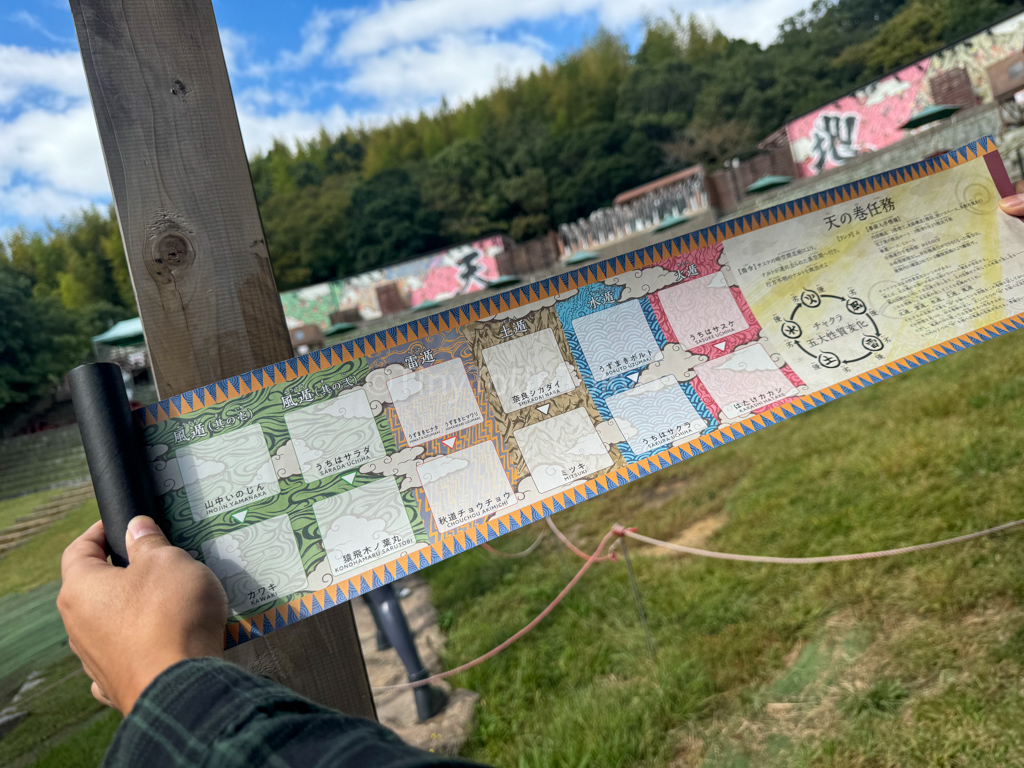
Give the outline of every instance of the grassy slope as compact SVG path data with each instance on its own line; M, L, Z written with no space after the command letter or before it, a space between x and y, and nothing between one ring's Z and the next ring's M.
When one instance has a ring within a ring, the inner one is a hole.
M946 549L880 561L816 566L776 566L636 555L634 561L658 652L657 664L651 663L622 565L598 565L549 619L515 647L455 681L482 692L479 722L467 755L499 765L822 765L1005 764L1024 761L1024 727L1019 716L1024 700L1024 548L1018 531ZM588 550L615 520L634 526L663 539L714 513L728 516L709 546L726 551L797 556L865 551L939 539L1024 517L1020 500L1024 495L1024 334L1017 333L960 353L651 476L555 517ZM446 664L453 667L492 647L531 619L564 585L567 572L550 540L533 557L511 562L477 550L425 571L449 635ZM535 525L498 543L509 551L527 546L538 530Z
M67 638L54 601L59 586L60 556L67 544L99 517L94 500L74 509L70 514L0 559L0 614L6 620L0 624L0 691L4 705L31 670L41 671L46 682L26 694L19 707L29 712L29 717L0 742L0 765L85 766L98 765L121 716L107 711L90 695L88 678L81 674L64 679L82 666L67 648ZM0 503L0 522L7 524L48 499L55 491L48 491Z
M954 548L878 562L808 567L765 566L646 556L636 548L634 561L659 655L656 666L649 657L622 565L597 566L553 615L520 644L456 681L483 692L478 725L468 753L499 765L821 765L1006 764L1024 760L1021 679L1024 674L1024 559L1016 532ZM693 522L724 513L729 519L710 544L723 550L796 555L860 551L940 538L1021 517L1024 392L1024 335L1016 334L969 350L664 471L556 517L577 540L591 547L614 520L637 525L648 534L668 539ZM475 551L426 571L450 638L446 662L452 666L494 646L535 615L564 584L570 568L549 539L533 557L514 562ZM116 715L97 716L84 679L77 677L32 702L33 716L0 745L0 763L35 750L41 764L65 765L68 753L94 764L117 724ZM0 561L0 595L44 588L58 576L60 550L97 516L92 502ZM540 530L535 525L498 543L508 550L524 547ZM58 680L70 658L48 669L48 680Z
M56 489L44 491L17 497L0 502L0 531L16 523L18 518L29 514L36 507L44 503L57 493Z

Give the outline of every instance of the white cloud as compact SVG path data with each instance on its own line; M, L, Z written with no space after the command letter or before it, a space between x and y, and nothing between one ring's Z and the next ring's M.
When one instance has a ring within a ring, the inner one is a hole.
M293 148L297 142L314 138L323 126L330 132L338 132L353 121L341 107L336 105L327 110L321 111L293 109L275 114L268 114L251 105L239 102L237 106L240 126L247 155L252 157L271 148L276 139Z
M337 22L351 17L351 11L335 11L331 12L315 9L312 15L302 29L303 44L298 52L282 51L279 55L277 61L277 67L281 69L300 69L307 66L324 53L328 46L330 33Z
M698 7L693 8L696 12L711 18L722 32L731 38L741 38L767 46L776 39L779 25L787 18L808 7L811 3L806 0L741 0L737 2L718 4L706 11Z
M36 51L25 47L0 44L0 107L10 107L19 97L39 89L46 91L51 97L70 98L80 98L88 95L86 82L80 56L77 51L67 52Z
M634 19L644 12L639 4L621 0L518 0L512 3L505 0L405 0L394 2L384 0L375 11L359 15L343 32L333 50L336 61L349 61L362 56L375 54L395 46L428 40L438 36L489 30L499 30L519 21L540 21L563 15L576 15L597 10L602 6L632 6Z
M247 65L242 63L247 59L249 47L248 40L244 35L230 28L219 27L219 34L222 48L230 78L234 80L245 75Z
M26 220L47 220L56 221L71 212L87 208L96 202L96 198L66 193L49 186L21 183L0 188L0 208L6 216ZM0 240L7 234L0 230Z
M411 45L360 59L343 87L347 92L377 97L386 111L407 112L418 109L425 103L436 103L443 95L454 104L485 94L501 79L514 77L538 69L545 61L541 42L530 40L520 42L444 35L425 45Z
M62 191L82 195L102 194L108 187L92 110L88 103L80 103L62 112L38 108L25 110L12 120L0 124L0 147L4 148L0 160L0 181L5 185L12 183L16 174L29 180L41 182Z
M671 0L465 0L384 0L374 11L359 14L343 31L333 49L335 61L348 62L398 46L430 40L443 35L502 30L518 22L541 22L593 13L604 26L614 30L638 24L647 14L662 15L674 9L684 14L692 12L711 17L725 34L766 44L774 40L779 22L806 6L806 0L739 0L729 3L707 4L700 2L677 2Z
M219 30L234 89L242 134L250 157L271 148L276 138L289 145L316 137L322 127L333 133L355 124L370 126L436 107L442 95L453 105L488 92L498 81L535 71L557 53L546 42L523 34L520 24L563 26L594 18L612 30L639 30L644 14L664 14L673 7L684 14L695 11L712 17L725 34L767 43L774 39L779 21L803 8L807 0L733 0L707 8L689 0L383 0L364 10L312 10L303 24L299 48L266 51L266 42L232 28ZM57 219L92 203L108 201L109 189L80 55L77 50L35 50L22 46L0 44L0 227L22 220L36 225L44 218ZM60 47L71 43L48 31L36 16L24 11L5 17L8 23L30 27Z
M42 35L52 42L63 44L74 44L74 38L66 38L55 34L45 27L45 25L35 16L27 11L21 10L11 15L9 19L24 25L30 29Z

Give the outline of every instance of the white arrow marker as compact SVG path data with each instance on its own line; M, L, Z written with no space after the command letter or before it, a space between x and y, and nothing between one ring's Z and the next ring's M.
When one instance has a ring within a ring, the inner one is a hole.
M627 378L628 378L635 383L638 381L640 374L639 372L632 372L627 374Z
M457 437L450 437L441 441L442 443L450 449L453 447Z
M550 404L544 404L546 405L538 406L537 408L540 412L546 415L548 412L550 408Z
M714 346L718 349L724 351L725 347L725 341L717 343Z
M356 472L352 472L342 477L347 483L351 485L358 473Z
M242 523L244 522L247 512L247 510L244 510L233 514L232 516L237 522Z

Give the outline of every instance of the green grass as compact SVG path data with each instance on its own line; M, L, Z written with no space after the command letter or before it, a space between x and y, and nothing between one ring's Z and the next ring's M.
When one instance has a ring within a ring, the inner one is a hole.
M884 560L813 566L780 566L647 556L636 543L630 548L657 651L657 664L651 661L622 564L597 565L552 616L510 650L453 681L481 692L477 727L464 754L500 766L740 766L1008 765L1024 761L1024 539L1024 532L1013 532L943 549ZM792 556L860 552L940 539L1024 517L1024 334L1015 334L967 350L715 450L557 515L556 522L589 551L614 521L637 526L645 534L667 539L712 514L728 519L707 545L725 551ZM510 561L475 550L424 572L449 633L445 662L451 668L495 646L536 615L566 583L566 572L550 539L529 559ZM535 525L497 544L510 551L527 546L539 529Z
M59 745L67 738L77 733L81 742L81 727L95 717L104 715L109 709L92 698L90 690L91 681L82 673L66 679L68 675L81 669L81 663L74 656L68 656L45 669L46 682L25 694L24 703L18 706L29 713L28 717L0 742L0 766L20 762L33 766L33 760ZM97 744L100 759L109 741L110 734L105 734L103 743ZM89 762L81 760L64 763L70 766L87 766ZM119 723L120 717L117 713L109 712ZM97 759L92 765L99 764Z
M33 536L25 543L0 558L0 595L15 593L24 593L59 579L61 554L66 546L100 517L96 501L92 500L81 505L43 531ZM7 502L0 502L0 509L6 506Z
M0 659L0 696L6 696L19 686L23 680L26 670L41 669L71 653L68 644L64 627L55 603L60 583L51 582L24 594L10 594L0 597L0 616L5 617L0 627L0 647L4 648Z
M539 628L500 656L454 680L481 693L477 724L465 755L501 766L1000 766L1024 763L1024 535L1021 531L900 558L820 566L774 566L652 556L634 543L630 550L657 650L657 662L651 660L622 563L598 565ZM630 524L655 537L668 538L712 515L726 520L707 546L727 551L796 556L873 550L953 536L1024 516L1024 334L1014 334L958 354L675 466L556 516L559 525L587 550L616 522ZM566 583L567 571L551 537L529 559L505 561L476 550L424 571L449 638L445 661L450 668L492 648L536 615ZM32 701L33 715L0 744L0 764L95 765L118 722L90 699L86 678L77 676ZM62 548L97 516L92 502L0 561L0 595L15 595L0 610L11 614L46 605ZM509 551L525 547L541 530L535 525L498 543ZM76 666L67 656L47 669L50 682Z
M37 766L98 766L121 717L91 698L89 679L83 674L71 675L82 666L67 647L67 637L54 600L59 589L60 558L64 548L99 516L96 503L90 500L0 559L0 642L0 709L7 703L31 671L41 671L45 682L25 694L18 706L30 715L0 742L0 765ZM0 502L0 528L48 500L56 492L49 491Z
M36 507L48 501L56 494L58 490L47 490L18 497L0 502L0 531L14 524L18 518L29 514Z

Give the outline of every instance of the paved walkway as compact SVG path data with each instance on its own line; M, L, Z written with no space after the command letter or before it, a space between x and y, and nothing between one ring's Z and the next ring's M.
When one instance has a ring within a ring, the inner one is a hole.
M450 695L446 709L425 723L418 722L411 689L375 693L375 702L380 722L397 732L405 742L436 753L451 756L457 755L472 730L477 693L463 689L453 689L443 682L438 685ZM423 662L434 673L442 670L440 658L444 648L445 638L437 624L436 612L430 601L430 588L420 579L410 575L396 584L396 590L408 589L412 592L401 601ZM405 682L408 678L395 650L377 651L376 630L370 611L362 599L354 599L352 603L371 686L381 686Z

